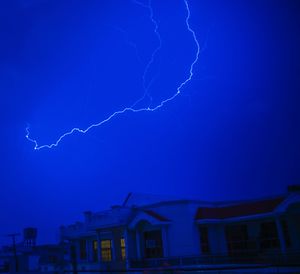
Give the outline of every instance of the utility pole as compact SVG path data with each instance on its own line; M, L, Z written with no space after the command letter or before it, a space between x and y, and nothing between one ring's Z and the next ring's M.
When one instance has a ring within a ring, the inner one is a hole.
M18 236L21 234L17 233L11 233L13 234L8 234L7 236L12 238L12 244L14 257L15 263L15 272L18 272L18 267L19 269L18 264L17 252L16 247L16 236Z

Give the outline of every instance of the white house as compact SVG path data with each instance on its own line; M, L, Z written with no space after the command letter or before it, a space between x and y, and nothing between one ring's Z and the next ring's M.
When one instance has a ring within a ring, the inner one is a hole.
M69 249L69 269L77 268L79 270L108 269L124 269L156 267L172 267L207 264L246 263L292 263L300 260L299 254L300 248L300 186L291 186L286 194L276 197L269 197L257 200L212 203L195 200L183 200L155 197L146 195L142 196L130 193L121 206L114 206L108 210L95 213L89 212L84 212L84 221L67 226L61 227L61 239Z

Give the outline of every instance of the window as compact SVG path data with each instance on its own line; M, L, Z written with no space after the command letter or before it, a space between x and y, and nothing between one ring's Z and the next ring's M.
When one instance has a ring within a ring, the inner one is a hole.
M76 262L77 260L77 256L76 247L74 243L70 246L70 254L71 260L72 262Z
M87 243L85 239L81 239L83 240L80 240L79 246L80 252L80 259L82 260L86 260L87 258L87 254L86 243Z
M260 247L262 250L273 249L279 248L279 242L276 224L274 221L271 221L267 222L261 223L260 228Z
M98 242L97 240L93 240L92 244L92 248L93 252L92 250L93 257L93 261L96 262L98 261Z
M247 225L245 224L243 225L227 225L225 228L225 232L227 241L227 245L229 253L229 254L233 255L234 254L238 254L241 252L248 250L248 232Z
M112 247L111 240L101 240L101 255L102 261L111 261L112 259Z
M209 240L208 235L208 227L206 226L200 226L199 230L200 234L200 238L201 250L203 254L209 254L210 252Z
M153 231L148 231L144 232L144 245L145 243L144 249L144 253L146 258L159 258L163 257L162 239L161 232L160 230L155 230Z
M50 263L56 263L57 261L57 257L53 255L49 255L48 259Z
M286 247L290 247L291 245L291 241L288 228L288 225L286 220L282 220L281 223L282 228L285 242L286 246Z
M121 252L121 256L122 260L125 260L126 258L126 252L125 239L123 238L120 239Z

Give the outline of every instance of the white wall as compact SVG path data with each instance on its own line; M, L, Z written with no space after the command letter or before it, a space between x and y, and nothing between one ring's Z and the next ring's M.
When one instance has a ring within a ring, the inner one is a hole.
M189 202L191 203L177 203L163 204L150 208L157 213L169 219L170 220L170 224L167 229L168 249L168 256L196 256L200 255L200 241L198 228L196 224L195 219L196 211L199 205Z

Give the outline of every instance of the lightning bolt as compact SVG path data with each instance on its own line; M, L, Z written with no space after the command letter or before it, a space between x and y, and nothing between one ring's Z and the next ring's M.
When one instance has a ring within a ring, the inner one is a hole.
M148 84L146 82L146 77L148 73L150 67L154 61L155 56L161 47L161 39L160 35L158 31L158 24L154 18L153 11L151 4L151 0L149 0L148 5L137 1L133 0L133 2L145 8L148 8L150 12L150 18L154 26L154 31L159 41L159 44L154 51L151 56L151 58L146 67L144 71L143 78L144 95L130 107L126 107L111 114L107 118L84 129L76 127L65 133L58 138L57 141L51 144L39 145L38 141L30 137L29 125L26 129L26 136L27 140L33 143L35 150L39 150L45 148L51 149L58 146L61 141L68 136L76 132L80 133L85 134L89 131L94 128L99 127L113 119L114 117L130 112L136 113L143 112L155 112L161 108L169 102L174 100L181 93L183 88L192 80L194 73L194 65L198 62L200 51L200 46L196 36L195 31L191 28L190 24L190 20L191 14L188 1L187 0L183 0L186 8L187 15L185 21L187 29L191 34L195 43L196 47L196 52L195 57L189 68L189 74L187 78L177 87L176 92L172 96L165 99L158 104L154 107L149 107L135 108L136 105L140 102L147 96L151 99L151 97L148 93L149 88L153 80L152 78Z
M146 78L149 70L155 59L155 57L158 52L161 48L162 43L160 33L159 35L158 28L158 24L156 20L154 18L154 14L152 6L152 0L149 0L148 5L146 5L142 3L135 0L133 0L134 3L148 9L150 14L150 19L152 22L154 26L154 32L159 42L158 46L156 48L153 52L149 61L145 68L142 79L143 79L143 85L144 95L131 106L132 109L147 97L150 99L149 107L151 105L152 99L151 95L148 92L151 86L154 81L154 78L151 79L147 85Z

